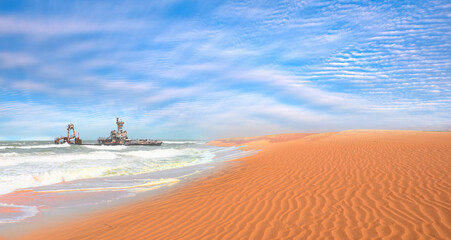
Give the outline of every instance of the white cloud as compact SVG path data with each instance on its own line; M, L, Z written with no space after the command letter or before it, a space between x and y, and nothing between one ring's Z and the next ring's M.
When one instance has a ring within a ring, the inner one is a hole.
M24 67L33 65L37 62L35 58L25 53L7 52L0 52L0 68L11 68Z
M164 121L163 127L184 126L201 130L205 136L210 138L218 136L222 136L266 134L270 131L271 133L293 131L303 129L307 129L306 124L310 126L312 122L320 122L327 119L326 115L298 107L280 103L269 97L258 94L251 94L227 91L211 93L206 96L204 95L200 100L185 102L178 102L157 110L153 110L147 113L151 121Z
M24 91L39 92L51 93L55 90L49 86L45 84L29 81L14 81L16 82L12 82L11 85L12 88Z
M0 16L0 35L5 34L17 34L32 35L38 37L44 37L65 35L78 34L97 32L102 32L123 31L142 28L147 24L141 22L125 20L107 21L90 21L77 19L49 18L31 18L23 16Z
M99 87L103 89L111 90L115 91L117 90L124 91L139 92L148 91L157 87L151 82L137 82L127 81L117 80L115 81L111 80L109 81L102 81L98 82Z
M178 88L166 88L155 91L149 93L150 96L145 97L142 101L143 102L149 104L154 104L169 101L167 100L171 100L182 99L188 97L195 97L201 95L205 90L206 92L206 87L192 86L194 87Z
M328 106L338 110L339 109L348 109L360 110L364 109L365 100L357 96L336 92L326 91L319 88L310 86L306 81L299 77L290 75L280 71L261 69L255 69L253 70L243 71L234 73L234 78L244 80L264 83L271 87L274 87L283 93L300 100L306 101L306 103Z

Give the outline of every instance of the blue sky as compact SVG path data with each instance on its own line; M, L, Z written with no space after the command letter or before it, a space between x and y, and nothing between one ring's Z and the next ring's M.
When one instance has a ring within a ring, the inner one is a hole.
M206 139L291 132L320 132L353 129L451 130L451 4L447 1L136 1L0 1L0 140L25 139L48 139L64 134L66 124L72 122L85 140L108 135L115 126L115 116L122 117L130 137L150 137L168 139Z

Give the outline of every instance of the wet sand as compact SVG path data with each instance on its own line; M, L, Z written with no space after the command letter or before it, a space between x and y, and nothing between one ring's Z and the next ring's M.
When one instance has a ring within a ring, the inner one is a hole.
M216 140L210 144L220 145L246 145L245 149L261 149L257 154L242 159L210 176L197 179L183 187L154 198L141 200L66 223L55 223L36 232L28 233L23 239L333 239L366 239L373 238L396 239L451 239L451 132L381 131L354 130L334 133L310 134L293 134L262 137Z

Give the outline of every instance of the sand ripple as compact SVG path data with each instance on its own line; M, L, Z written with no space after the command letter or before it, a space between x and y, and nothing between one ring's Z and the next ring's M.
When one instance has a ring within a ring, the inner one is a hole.
M397 239L451 239L451 133L412 132L406 131L366 131L362 130L300 136L296 138L290 137L285 141L280 136L274 141L259 138L247 143L248 148L264 149L257 154L246 158L212 177L205 177L183 188L152 200L140 202L91 217L49 233L33 234L32 238L77 239L154 239L368 239L372 238ZM229 140L226 144L234 144Z

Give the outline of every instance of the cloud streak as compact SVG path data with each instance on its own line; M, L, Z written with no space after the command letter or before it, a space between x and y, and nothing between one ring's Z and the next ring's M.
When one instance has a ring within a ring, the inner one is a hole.
M37 18L35 19L24 16L0 16L0 34L5 35L16 34L33 36L41 38L42 37L49 37L81 34L92 33L107 32L128 31L132 29L138 29L143 27L146 25L141 22L134 22L127 20L124 21L120 20L112 22L107 21L103 22L94 22L78 19L63 19L65 20L48 18Z

